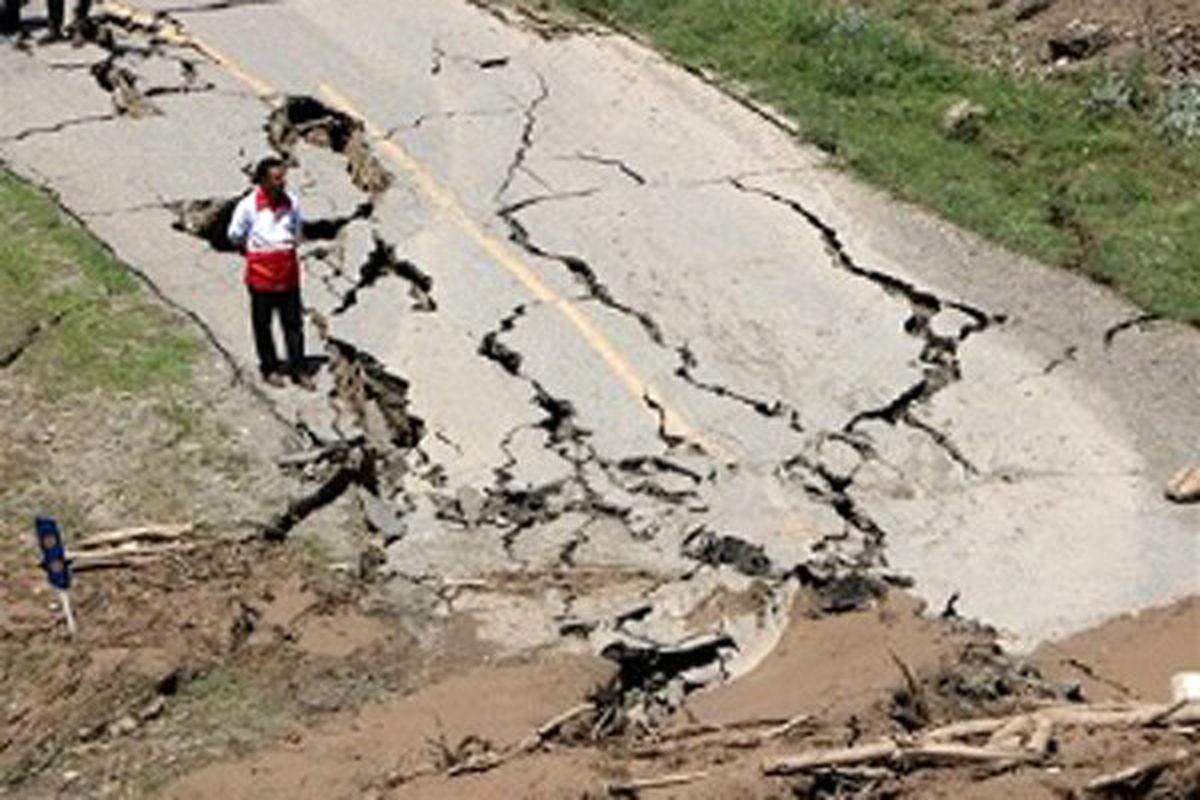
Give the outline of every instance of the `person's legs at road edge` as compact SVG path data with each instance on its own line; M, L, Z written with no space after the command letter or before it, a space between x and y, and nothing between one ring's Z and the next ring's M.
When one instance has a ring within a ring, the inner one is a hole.
M19 33L20 27L20 20L21 0L3 0L3 7L0 13L0 36L14 36Z
M279 370L279 364L271 329L271 324L275 309L279 307L277 293L267 292L250 289L251 311L251 319L260 372L264 380L274 386L283 386L284 380Z
M302 305L299 289L288 292L280 293L279 307L288 359L288 371L293 381L306 388L313 388L313 382L307 371L305 362Z
M48 20L48 30L46 34L43 38L48 41L53 41L62 38L64 15L64 0L47 0Z
M80 45L89 38L94 38L94 27L89 18L92 0L76 0L71 28L73 45Z

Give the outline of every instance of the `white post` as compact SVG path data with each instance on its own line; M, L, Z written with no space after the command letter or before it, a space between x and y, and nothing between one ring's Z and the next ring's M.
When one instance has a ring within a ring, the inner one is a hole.
M68 631L71 637L75 636L77 632L77 628L69 598L69 594L65 591L60 590L59 593L63 612L67 625Z

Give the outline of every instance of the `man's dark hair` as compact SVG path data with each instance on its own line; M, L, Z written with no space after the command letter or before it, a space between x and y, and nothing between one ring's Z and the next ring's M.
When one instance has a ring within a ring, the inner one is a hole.
M257 164L253 172L253 181L256 185L260 185L266 180L268 172L272 169L279 167L286 166L285 160L277 156L269 156L260 160Z

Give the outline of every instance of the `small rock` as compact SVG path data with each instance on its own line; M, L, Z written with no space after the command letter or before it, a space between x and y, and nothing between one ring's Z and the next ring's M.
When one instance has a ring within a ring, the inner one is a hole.
M62 773L62 780L64 785L68 785L75 782L81 777L81 773L74 770L68 770Z
M115 737L130 734L137 730L138 726L138 722L131 715L125 715L109 725L108 730L109 735Z
M1086 59L1104 50L1111 42L1108 32L1101 25L1093 23L1085 23L1075 20L1063 32L1049 39L1048 44L1051 61L1058 62L1062 60L1075 61Z
M144 722L157 718L162 714L165 708L165 699L160 695L154 698L138 712L138 719Z
M943 133L947 138L958 141L971 141L977 138L982 131L983 123L988 114L988 109L969 100L964 99L957 102L948 109L943 116L941 127Z
M1200 466L1182 469L1168 484L1165 494L1168 500L1179 503L1189 503L1200 502Z

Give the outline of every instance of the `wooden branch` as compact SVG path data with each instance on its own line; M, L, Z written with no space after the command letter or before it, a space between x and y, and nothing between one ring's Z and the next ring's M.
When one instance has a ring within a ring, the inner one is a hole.
M661 735L660 741L669 741L692 738L713 734L754 728L786 726L792 723L796 718L765 717L738 721L723 724L701 723L666 732Z
M1100 792L1126 784L1139 779L1149 774L1185 761L1200 754L1200 750L1195 749L1189 750L1181 749L1169 756L1159 758L1149 762L1097 777L1084 786L1084 790L1090 792Z
M971 746L951 743L922 743L911 747L901 747L900 756L905 759L924 759L942 761L956 764L969 763L1012 762L1028 761L1032 758L1029 753L1018 750Z
M1035 719L1034 729L1026 746L1026 750L1040 758L1048 754L1055 726L1054 719L1038 715Z
M466 774L476 774L492 770L521 755L527 754L535 750L566 723L594 709L594 703L584 703L570 709L554 717L540 726L535 731L513 747L498 753L487 753L473 757L452 766L446 772L447 776L454 777Z
M152 560L171 553L187 552L195 549L196 545L187 543L143 546L133 545L125 545L107 549L81 552L72 550L68 552L68 558L72 567L76 569L85 568L96 563L117 560Z
M796 756L773 760L763 765L763 772L768 775L785 775L820 768L851 766L879 761L918 760L930 760L955 764L974 763L1016 762L1031 760L1031 754L1022 751L939 742L920 742L911 745L903 744L890 739L851 748L809 751Z
M1017 717L991 718L983 718L958 722L950 724L921 733L922 740L930 742L961 738L975 735L992 734L1011 724L1018 718L1027 718L1027 715L1017 715Z
M554 717L542 725L532 734L517 745L516 752L528 752L535 749L567 723L595 709L595 705L589 702L581 704Z
M668 775L653 778L639 779L608 783L607 791L611 796L633 795L644 790L670 787L688 784L707 778L708 772L699 772Z
M1185 724L1200 722L1200 703L1177 703L1168 704L1142 704L1058 705L1042 707L1034 711L998 718L983 718L958 722L921 733L920 740L930 742L949 740L984 734L996 735L1008 726L1036 724L1038 719L1046 719L1061 727L1151 727L1166 723Z
M736 749L751 749L763 746L771 741L785 736L812 720L812 716L804 714L761 732L747 735L704 738L705 736L730 730L732 726L707 726L702 735L694 728L689 731L690 735L686 738L677 738L646 746L633 751L632 755L637 758L656 758L675 753L712 747L722 747ZM750 723L739 723L735 727L750 727Z
M74 544L76 549L88 549L108 544L138 540L172 541L181 538L194 528L193 523L183 523L179 524L163 524L134 527L99 533L85 538Z
M1023 736L1029 728L1033 720L1031 716L1025 715L1013 717L1005 724L995 730L988 739L986 746L1002 748L1019 747Z
M765 775L787 775L817 768L855 765L894 758L901 752L900 745L891 740L885 740L876 743L848 748L808 751L797 756L775 759L767 762L762 766Z

